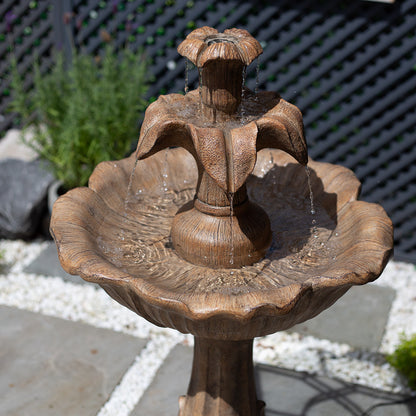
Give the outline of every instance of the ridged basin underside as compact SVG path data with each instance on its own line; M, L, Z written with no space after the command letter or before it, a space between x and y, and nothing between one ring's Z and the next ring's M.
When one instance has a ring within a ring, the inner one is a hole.
M264 208L270 218L273 237L271 248L264 259L247 268L215 270L191 264L179 257L172 247L170 237L171 224L178 209L194 198L198 171L193 158L186 150L175 148L162 151L138 163L131 179L135 156L116 162L106 162L99 165L90 179L89 187L72 190L58 200L54 207L51 226L63 267L70 273L79 275L88 281L98 283L115 299L157 325L170 327L205 338L248 339L286 329L318 314L332 304L353 285L366 283L377 278L383 269L392 251L392 225L383 209L378 205L357 201L360 185L351 171L342 167L310 161L309 165L315 214L311 214L309 187L306 170L288 155L278 150L265 150L259 153L256 168L247 183L249 199ZM233 254L230 250L229 256L232 263Z

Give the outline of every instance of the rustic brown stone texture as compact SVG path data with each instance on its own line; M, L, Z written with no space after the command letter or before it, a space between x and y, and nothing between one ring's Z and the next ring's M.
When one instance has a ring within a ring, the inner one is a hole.
M181 397L179 401L180 409L179 416L194 416L202 413L205 416L264 416L264 403L257 400L254 379L254 368L252 358L253 340L243 341L224 341L196 338L195 341L192 373L187 395Z
M242 86L244 67L261 53L261 46L245 31L233 29L220 34L213 28L201 28L191 33L178 50L200 68L203 82L200 90L181 95L162 96L148 108L135 154L124 160L99 164L90 179L89 187L72 190L56 202L52 215L51 228L64 269L99 285L117 301L157 325L173 328L196 337L194 364L188 394L180 400L180 416L263 416L263 404L256 399L251 356L253 338L286 329L315 316L330 306L352 286L366 283L378 278L392 252L392 223L379 205L357 201L361 184L351 171L342 167L308 160L301 112L274 93L254 94Z
M286 329L315 315L328 307L352 285L374 280L382 271L392 251L392 225L384 211L379 205L356 201L360 185L352 172L343 167L310 161L311 178L317 209L322 216L318 218L318 230L326 245L313 247L308 206L309 191L305 171L291 157L280 151L264 151L260 153L256 167L247 185L248 193L253 201L264 207L270 218L274 242L266 257L252 266L229 270L222 269L214 270L192 264L181 258L170 245L170 228L177 209L193 199L197 180L195 162L188 152L175 148L155 155L137 164L132 183L132 195L126 207L127 190L135 156L116 162L106 162L99 165L90 180L89 188L80 188L70 191L56 202L52 217L52 228L61 262L67 272L80 275L86 280L101 284L108 293L121 303L158 325L167 326L205 338L228 339L248 339ZM307 202L296 211L293 202L294 195ZM162 188L164 171L168 172L166 196Z

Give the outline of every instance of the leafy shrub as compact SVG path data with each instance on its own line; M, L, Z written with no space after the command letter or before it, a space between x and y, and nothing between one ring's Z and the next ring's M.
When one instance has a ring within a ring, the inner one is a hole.
M409 387L416 390L416 334L408 339L402 336L401 342L393 354L387 356L387 361L408 379Z
M146 73L147 63L143 53L135 54L126 48L118 56L111 45L107 45L104 54L100 59L74 51L71 66L66 69L62 53L57 53L54 57L54 63L48 74L42 75L38 63L34 64L34 88L25 92L22 78L18 72L16 62L13 62L12 98L11 110L21 115L24 121L24 128L32 127L35 135L31 140L23 139L43 159L47 161L57 179L62 181L66 189L86 185L94 167L103 160L120 159L129 151L137 134L140 112L145 109L146 103L144 96L147 89L147 80Z

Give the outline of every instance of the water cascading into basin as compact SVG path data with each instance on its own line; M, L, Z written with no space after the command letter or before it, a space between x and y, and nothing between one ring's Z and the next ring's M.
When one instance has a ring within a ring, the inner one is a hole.
M287 329L313 317L329 307L353 285L361 285L376 279L382 272L392 252L393 236L391 221L379 205L358 201L360 183L353 173L344 167L308 160L301 112L276 94L267 92L253 93L243 86L245 69L262 51L259 43L244 30L232 29L220 34L215 29L204 27L191 33L179 47L179 52L196 65L200 71L201 87L184 95L176 94L162 96L147 108L136 152L126 159L98 164L90 178L88 187L74 189L58 199L53 208L51 228L62 266L66 271L98 284L114 299L154 324L195 335L193 368L187 394L179 400L179 416L264 416L264 403L257 400L252 359L253 338Z
M221 34L211 28L205 27L192 32L178 48L179 52L197 66L200 74L200 85L198 90L189 93L184 97L174 94L156 102L150 106L145 118L137 149L137 158L143 159L169 146L181 146L190 151L196 159L199 173L195 199L180 209L173 221L171 233L173 246L179 255L192 263L217 268L233 268L251 265L264 257L272 241L270 221L265 211L258 205L250 201L247 195L246 180L254 169L258 151L264 148L282 149L293 156L299 163L306 165L308 158L301 113L298 109L273 93L253 93L243 86L247 66L263 52L261 46L247 31L236 29L227 30Z

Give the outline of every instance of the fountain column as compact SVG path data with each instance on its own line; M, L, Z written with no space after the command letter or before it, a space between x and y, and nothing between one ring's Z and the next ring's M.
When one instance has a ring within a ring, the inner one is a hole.
M253 340L237 341L211 340L195 337L194 355L192 373L187 395L179 399L180 409L179 416L195 416L199 415L210 416L264 416L264 402L257 400L254 378L254 370L252 357L253 347Z

